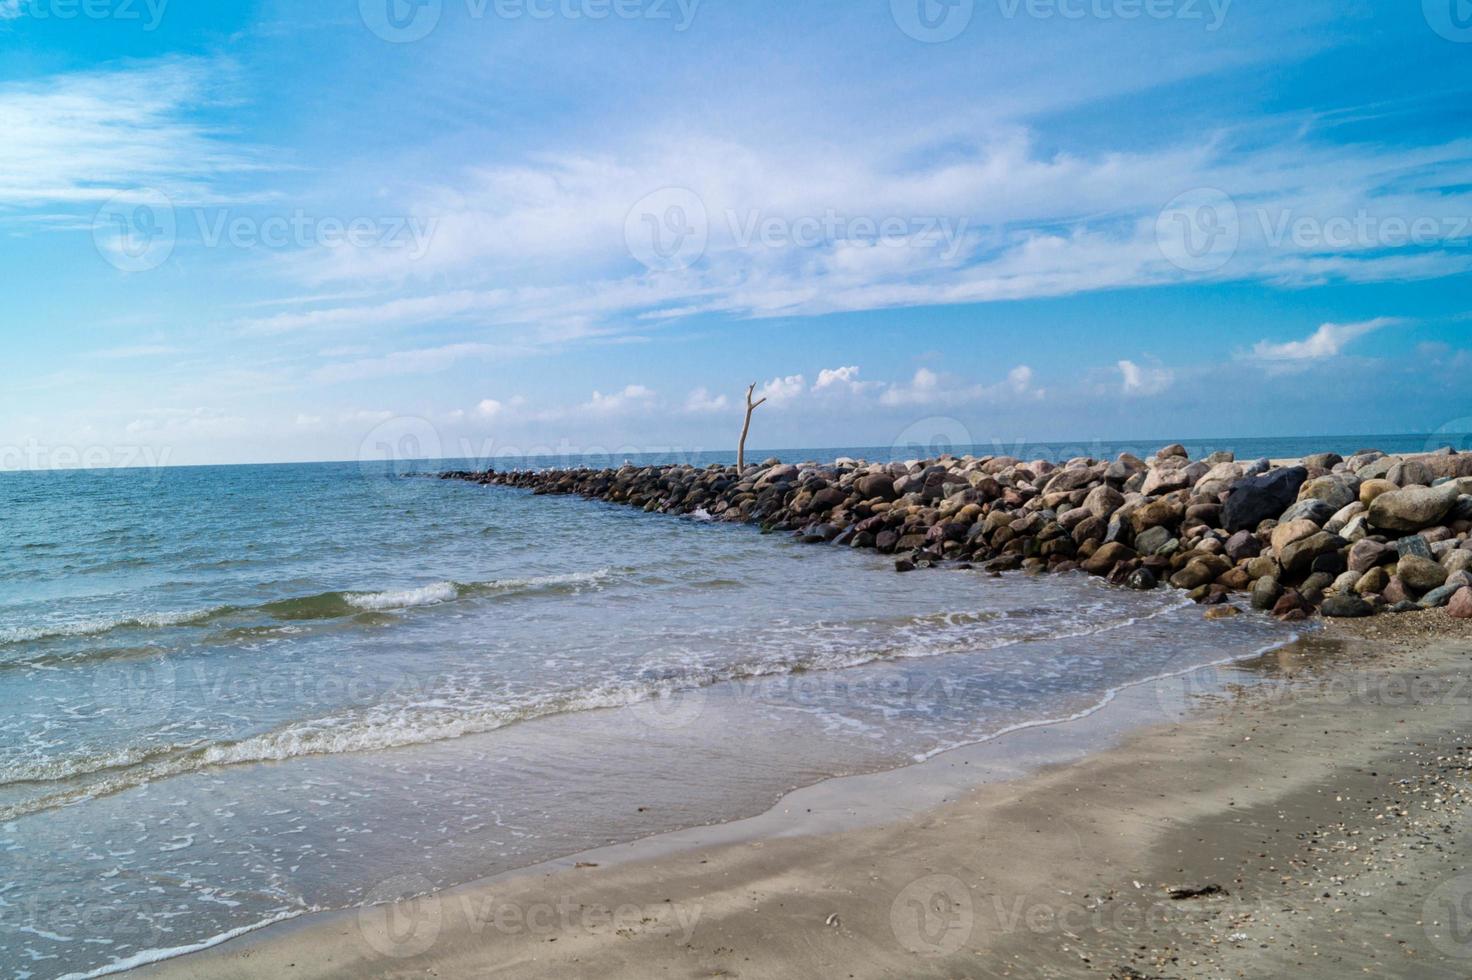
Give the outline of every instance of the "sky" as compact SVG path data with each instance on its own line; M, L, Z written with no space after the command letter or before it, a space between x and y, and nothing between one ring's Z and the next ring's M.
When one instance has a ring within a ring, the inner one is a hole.
M1472 431L1472 7L1467 0L741 0L241 0L0 0L0 333L8 367L0 391L0 469L362 459L389 445L433 456L731 449L750 383L766 401L753 420L753 447L888 446L920 428L972 443Z

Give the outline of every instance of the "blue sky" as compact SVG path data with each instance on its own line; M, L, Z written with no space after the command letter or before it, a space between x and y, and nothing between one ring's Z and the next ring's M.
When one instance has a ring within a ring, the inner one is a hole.
M355 458L407 435L448 456L523 450L727 449L751 381L767 395L751 441L762 447L892 444L917 424L967 433L979 443L1472 429L1472 138L1468 132L1472 15L1468 0L1385 3L1243 0L341 0L188 4L178 0L0 0L0 229L7 383L0 390L0 468L147 461L186 463Z

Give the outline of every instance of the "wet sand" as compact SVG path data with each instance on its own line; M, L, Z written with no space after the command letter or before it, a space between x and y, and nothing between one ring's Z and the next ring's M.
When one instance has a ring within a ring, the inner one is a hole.
M140 972L159 977L976 977L1217 977L1324 976L1467 977L1472 965L1472 839L1466 804L1472 788L1472 630L1438 612L1390 620L1401 635L1364 638L1365 624L1333 629L1247 666L1133 688L1090 718L1017 733L893 772L834 780L792 794L762 817L620 845L410 901L296 920Z

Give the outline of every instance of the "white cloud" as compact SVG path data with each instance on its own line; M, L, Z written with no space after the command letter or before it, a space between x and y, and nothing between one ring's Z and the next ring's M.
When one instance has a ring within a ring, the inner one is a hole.
M766 398L771 404L779 406L792 401L803 395L806 389L806 383L803 375L798 374L784 377L774 378L763 385L753 394L754 399Z
M874 382L860 381L860 368L856 366L846 366L837 368L821 370L813 388L814 393L835 392L844 392L852 394L862 394L878 385Z
M1175 377L1171 370L1157 364L1143 367L1130 360L1120 360L1117 365L1122 377L1122 392L1128 395L1151 395L1158 394L1168 389L1174 383Z
M637 384L630 384L620 391L607 395L595 390L590 401L582 406L584 410L595 414L608 415L651 406L656 398L656 393L648 387Z
M729 401L726 395L712 396L706 388L702 387L692 390L685 403L685 412L700 414L721 412L727 409Z
M880 398L881 404L888 406L929 405L957 405L979 402L1016 399L1021 397L1043 399L1047 390L1034 387L1034 372L1028 365L1019 365L1011 370L1003 382L990 386L978 383L967 383L955 377L944 375L925 367L919 368L908 384L895 383L886 387Z
M1252 356L1257 359L1275 361L1308 361L1328 359L1338 356L1346 346L1355 340L1385 327L1404 322L1398 318L1381 317L1372 320L1347 324L1324 323L1311 335L1303 340L1277 343L1264 340L1257 343L1252 350Z

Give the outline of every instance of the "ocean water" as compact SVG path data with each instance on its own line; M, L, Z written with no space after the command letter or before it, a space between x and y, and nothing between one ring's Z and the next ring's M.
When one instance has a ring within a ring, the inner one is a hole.
M290 917L378 900L406 886L441 887L617 841L762 811L788 790L829 776L900 765L1023 723L1090 711L1118 687L1204 663L1244 657L1292 638L1284 626L1252 616L1211 624L1173 592L1138 595L1081 576L996 578L957 569L896 576L888 559L730 526L405 474L465 466L464 461L404 465L334 464L0 474L0 975L51 978L111 972ZM855 450L821 450L788 458L857 455Z

